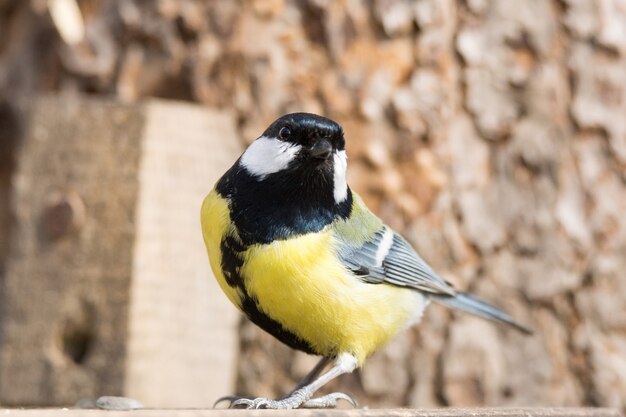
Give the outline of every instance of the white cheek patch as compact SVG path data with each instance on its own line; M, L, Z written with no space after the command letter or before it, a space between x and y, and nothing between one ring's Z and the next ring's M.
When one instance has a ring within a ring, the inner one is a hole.
M261 179L270 174L275 173L287 168L301 149L300 145L293 144L281 141L277 139L262 136L253 142L247 149L242 156L240 161L243 167L251 174Z
M347 193L348 189L346 179L347 160L347 156L345 150L336 152L333 157L334 159L334 197L335 203L340 203L344 201L347 197Z

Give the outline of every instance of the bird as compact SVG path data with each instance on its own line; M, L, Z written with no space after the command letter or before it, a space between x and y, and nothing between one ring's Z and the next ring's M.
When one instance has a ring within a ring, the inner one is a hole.
M403 330L419 322L426 307L433 302L508 325L526 334L531 331L494 306L470 294L457 290L434 271L405 239L369 210L360 196L349 187L346 180L347 160L343 128L333 120L312 113L291 113L278 118L257 138L252 142L204 199L201 209L202 232L212 270L219 285L229 300L252 322L291 348L322 357L316 366L288 395L279 399L227 396L217 401L228 400L231 408L258 408L281 409L334 407L340 399L357 405L351 396L340 391L314 398L315 393L328 382L361 366L365 360Z

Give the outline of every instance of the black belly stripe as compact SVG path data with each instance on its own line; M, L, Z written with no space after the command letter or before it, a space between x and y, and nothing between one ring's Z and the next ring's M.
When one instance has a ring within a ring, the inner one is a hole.
M246 246L241 243L237 239L230 235L227 235L222 241L220 246L221 252L221 267L226 281L229 286L243 289L243 282L239 274L239 269L243 264L243 260L241 254L246 250Z
M251 321L286 345L294 349L300 350L309 354L322 354L315 351L309 343L301 339L293 333L285 329L281 324L264 313L260 310L255 299L251 297L246 293L242 303L242 308Z
M257 300L248 294L244 284L244 279L240 273L240 269L243 264L243 260L242 253L248 248L236 238L232 236L226 236L221 243L221 265L224 276L228 285L239 289L242 294L242 309L250 320L258 326L291 348L303 351L310 354L317 354L309 343L301 339L291 332L287 330L277 321L273 319L259 309Z

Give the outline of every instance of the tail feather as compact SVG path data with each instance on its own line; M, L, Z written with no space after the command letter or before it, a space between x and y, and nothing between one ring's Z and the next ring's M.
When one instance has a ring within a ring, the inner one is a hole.
M522 333L530 335L532 331L526 327L514 321L510 316L493 306L467 293L458 293L454 296L446 295L430 295L431 299L436 302L447 306L456 309L490 320L507 324L513 327Z

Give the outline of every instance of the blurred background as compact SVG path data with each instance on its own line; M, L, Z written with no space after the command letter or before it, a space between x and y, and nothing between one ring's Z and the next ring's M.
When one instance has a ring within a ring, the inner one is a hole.
M348 182L387 223L401 231L442 277L491 301L536 331L529 337L433 305L421 325L404 332L354 374L343 377L327 389L346 390L368 406L588 405L626 408L626 5L625 0L222 0L99 1L95 0L0 0L0 298L0 405L68 404L100 395L135 395L149 405L211 405L217 396L232 393L274 397L289 391L317 360L284 347L224 305L218 316L211 308L226 299L217 288L200 282L212 280L195 218L203 196L244 147L278 116L295 110L318 113L337 120L345 127L349 157ZM134 380L156 368L160 376L183 387L190 374L168 377L167 358L157 359L161 345L202 381L202 374L216 372L217 389L195 387L201 393L168 401L157 382L142 390L133 388ZM176 242L177 254L200 253L187 272L202 271L195 285L179 286L180 277L159 266L145 276L163 275L158 296L143 291L137 265L158 265L174 253L144 250L141 242ZM57 239L56 227L77 228L57 248L41 245L40 207L47 207L42 194L53 177L55 189L77 191L64 193L46 236ZM184 305L195 296L203 307L174 324L167 342L140 336L148 327L159 333L155 315L167 321L178 315L176 307L163 312L160 305ZM95 221L109 202L120 202L126 231L110 241L106 231L119 228L119 220ZM196 165L135 163L157 153L183 155ZM199 195L171 207L157 202L189 183ZM48 302L88 282L84 303ZM90 196L80 185L86 176L113 181ZM190 210L192 232L181 234L170 216ZM73 255L95 240L101 244L87 261ZM230 323L219 331L232 332L232 339L206 327L211 320ZM121 294L115 303L99 303L98 291ZM149 198L153 178L163 178L155 201ZM124 159L103 157L123 142ZM197 361L186 349L193 339L194 352L215 352ZM92 155L102 135L112 145ZM158 360L127 370L148 355ZM144 207L163 208L164 221ZM148 145L160 134L162 147ZM204 122L210 111L220 122ZM116 268L127 257L132 268ZM57 309L63 310L64 321L56 322ZM197 138L190 146L178 136ZM121 327L106 327L110 318ZM157 231L147 237L137 230Z

